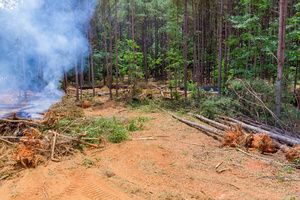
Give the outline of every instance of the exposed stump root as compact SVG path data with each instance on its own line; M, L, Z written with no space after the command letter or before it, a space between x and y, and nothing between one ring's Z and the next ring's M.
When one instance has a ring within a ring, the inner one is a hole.
M287 160L288 160L289 162L296 163L300 164L300 146L296 146L292 148L291 148L287 151L285 155Z
M241 127L236 127L235 129L231 129L225 132L225 134L223 142L223 146L237 147L241 147L242 146L248 149L250 148L259 150L262 153L276 153L278 150L272 139L268 135L264 134L247 134L243 131Z

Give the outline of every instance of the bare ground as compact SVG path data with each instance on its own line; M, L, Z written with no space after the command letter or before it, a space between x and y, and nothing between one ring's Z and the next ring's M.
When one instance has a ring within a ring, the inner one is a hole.
M0 183L0 200L69 200L154 199L178 200L185 199L273 199L295 199L300 198L300 171L247 156L243 153L231 148L220 148L220 143L206 136L200 132L177 121L164 112L149 113L138 110L133 110L115 102L108 101L100 106L85 110L86 116L98 116L107 117L114 116L126 119L138 116L144 116L150 118L144 130L136 132L132 135L133 139L119 144L110 144L103 150L89 150L82 154L78 154L59 163L50 163L45 166L40 166L35 169L29 169L22 172L14 179ZM139 140L146 137L154 137L156 140ZM276 159L276 156L263 156L269 159ZM257 155L258 153L250 152Z

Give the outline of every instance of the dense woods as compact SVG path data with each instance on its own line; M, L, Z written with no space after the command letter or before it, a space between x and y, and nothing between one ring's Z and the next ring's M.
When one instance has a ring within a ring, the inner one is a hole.
M166 84L172 93L172 98L181 99L177 89L182 89L184 93L185 105L193 103L205 112L206 105L217 108L221 103L225 108L236 106L241 113L265 122L280 123L279 117L294 124L299 113L294 106L299 106L299 91L298 87L300 54L299 39L300 3L295 0L291 1L275 1L271 0L263 1L245 0L241 1L231 0L210 1L180 0L104 0L99 2L92 20L87 34L91 44L91 55L84 64L89 66L75 78L77 85L77 99L79 100L79 88L85 86L93 88L98 85L107 85L110 89L110 97L113 98L113 88L118 96L118 90L122 84L130 84L135 90L138 82L152 80L161 81ZM203 97L203 89L207 91L211 89L219 93L219 97ZM82 71L83 66L76 66L75 72ZM208 111L209 116L213 111Z

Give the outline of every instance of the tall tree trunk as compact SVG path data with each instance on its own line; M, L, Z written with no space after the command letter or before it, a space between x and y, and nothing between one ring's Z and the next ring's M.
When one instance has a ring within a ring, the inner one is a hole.
M142 36L143 52L143 56L144 72L144 76L146 81L148 82L148 70L147 53L147 19L148 18L144 17L144 22L142 30Z
M224 77L223 84L225 87L228 77L228 67L229 53L228 42L227 42L229 35L229 27L228 20L227 16L230 15L229 10L229 0L226 0L225 3L226 7L225 12L225 28L224 26L225 31L224 42L225 40L224 51Z
M76 101L79 101L79 75L78 64L76 64L75 67L75 75L76 89Z
M116 76L116 95L118 98L119 84L119 78L120 74L119 69L119 65L118 67L119 63L118 56L119 56L118 51L118 39L119 41L118 32L119 27L118 16L118 2L120 1L116 0L115 1L115 26L114 30L115 40L115 54L116 58L115 62Z
M64 73L63 80L63 88L65 93L67 94L68 83L68 79L67 74L64 68L63 70L63 75Z
M223 0L220 0L220 12L218 30L219 28L219 34L218 38L219 42L218 47L218 92L220 96L222 92L222 90L221 92L222 86L222 45L223 41L222 37L223 33Z
M275 112L278 118L280 118L281 114L282 100L282 83L283 71L284 61L285 41L286 19L287 5L287 0L280 0L279 5L280 12L279 21L278 46L278 51L277 55L278 65L276 87L276 95L275 100L276 104L276 108Z
M83 54L81 58L80 71L80 100L83 100L83 92L84 78L84 58Z
M296 66L296 68L294 80L294 93L296 93L298 80L298 75L299 71L298 73L299 70L299 66Z
M199 32L198 33L197 26L198 22L197 17L197 3L196 5L195 0L193 0L192 3L192 7L193 25L193 32L194 36L193 49L193 81L197 82L198 86L199 85L199 81L198 66L198 45L197 40Z
M204 18L205 10L205 1L203 1L203 3L201 7L201 16L199 13L199 17L201 17L201 51L201 53L199 49L199 53L200 55L198 56L200 63L200 77L199 75L200 80L199 80L201 85L203 84L204 80L205 62L204 63L205 59L205 30L204 26L205 16ZM198 41L199 45L198 45L200 48L200 34L199 37Z
M184 67L184 94L186 100L187 98L187 91L188 67L188 0L185 0L184 3L184 25L183 45L183 49Z
M89 61L90 77L91 75L90 79L93 91L93 96L97 95L96 94L95 89L95 83L94 70L93 55L93 50L92 33L91 29L89 33L90 43L90 52Z
M112 70L113 64L113 34L111 31L110 35L109 44L109 65L108 63L109 69L109 85L110 99L114 98L113 97L112 91L113 77L113 68Z
M135 42L135 0L131 0L130 3L131 1L131 28L132 40L134 44ZM135 65L137 64L136 61L136 52L135 47L133 47L134 59L134 63L131 63ZM133 79L133 91L135 91L136 81L137 81L135 76L134 78L133 76L134 81ZM133 70L135 70L134 68Z

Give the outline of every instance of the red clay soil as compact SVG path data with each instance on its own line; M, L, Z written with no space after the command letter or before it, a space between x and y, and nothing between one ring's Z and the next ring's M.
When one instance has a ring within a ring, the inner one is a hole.
M220 148L221 144L198 131L177 121L167 114L159 112L155 113L148 113L130 109L112 102L108 102L96 108L90 108L85 111L86 115L107 117L114 116L126 119L139 116L144 116L150 118L144 130L132 134L132 140L117 144L110 144L105 150L89 150L84 154L79 154L59 163L50 163L46 166L40 166L35 169L24 170L17 178L0 183L0 200L73 200L150 199L174 200L189 199L221 199L240 200L269 199L276 200L300 198L300 171L267 162L246 155L232 148ZM277 155L273 156L264 155L263 158L276 159ZM156 140L140 140L147 137L152 137ZM260 156L259 153L251 152Z

